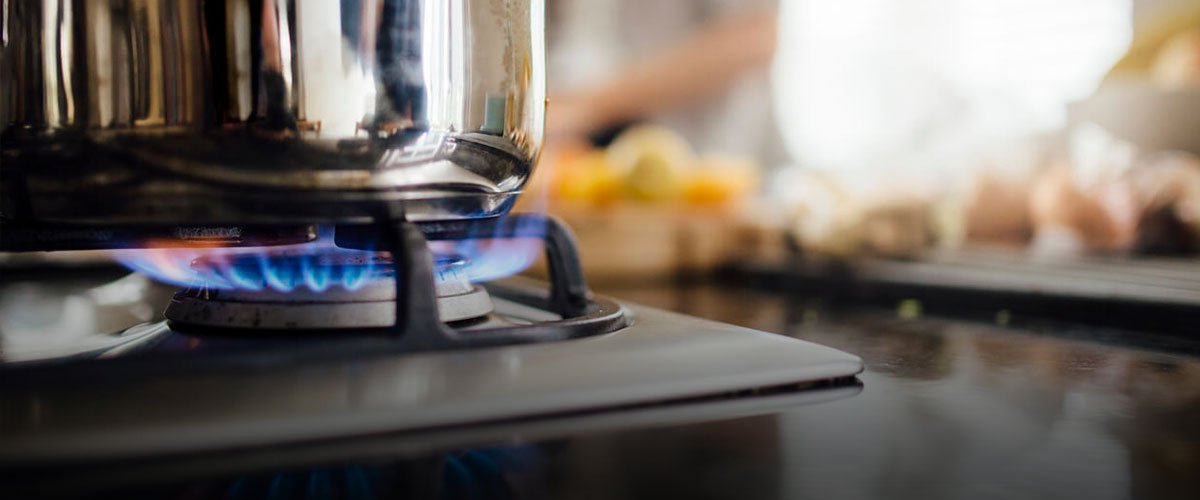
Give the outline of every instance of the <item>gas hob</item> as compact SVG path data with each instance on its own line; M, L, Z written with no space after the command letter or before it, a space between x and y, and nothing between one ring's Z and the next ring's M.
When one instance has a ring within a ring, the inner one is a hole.
M401 244L371 266L377 279L320 293L299 274L280 271L237 274L243 282L264 285L286 281L298 292L284 297L279 290L196 286L178 290L138 275L57 292L35 280L5 283L0 290L0 397L0 462L19 465L87 462L215 453L373 436L425 434L535 422L578 421L581 416L656 407L685 408L713 397L779 388L818 399L853 388L862 364L857 357L807 342L626 303L589 293L567 231L551 219L537 219L553 277L548 285L516 278L478 284L460 274L459 259L431 253L431 244L478 232L454 225L401 225L391 236ZM231 278L230 271L251 267L239 256L226 257L221 268L193 259L192 270ZM531 225L493 222L492 236L519 236ZM289 253L287 258L267 261L305 268ZM343 231L339 243L352 248L354 231ZM362 276L369 272L344 268L336 274ZM130 324L113 329L114 317Z

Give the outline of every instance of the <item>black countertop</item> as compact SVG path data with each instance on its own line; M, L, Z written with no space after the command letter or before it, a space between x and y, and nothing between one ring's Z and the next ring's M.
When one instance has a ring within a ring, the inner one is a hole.
M661 442L677 456L641 465L656 471L633 488L672 483L689 497L739 497L739 486L751 498L1200 498L1200 360L1195 355L1196 339L1066 325L1033 324L1013 328L1014 319L1003 315L991 322L920 317L919 304L902 303L894 310L836 309L761 291L703 286L686 286L658 289L611 291L630 300L809 340L857 354L864 358L863 392L852 398L757 418L692 426L664 432L620 433L606 437L614 441ZM689 442L714 450L696 466L710 472L686 478L684 452ZM639 457L636 444L622 450L622 457Z
M1129 332L1067 326L1021 326L1005 316L989 322L922 317L916 304L904 304L897 309L837 309L768 292L711 285L668 285L653 287L600 289L603 293L644 304L806 339L861 355L866 365L860 393L834 401L793 407L762 415L684 424L649 424L634 420L602 430L529 438L520 435L415 452L400 440L354 458L341 457L315 467L264 468L148 486L116 495L173 498L537 498L560 499L657 498L1090 498L1200 498L1200 366L1195 339L1184 337L1145 337Z

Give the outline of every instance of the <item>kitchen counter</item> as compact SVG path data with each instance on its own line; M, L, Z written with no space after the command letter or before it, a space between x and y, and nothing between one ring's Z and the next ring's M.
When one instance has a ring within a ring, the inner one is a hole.
M868 368L860 377L861 389L828 401L743 412L733 416L645 420L616 412L606 425L580 428L545 426L504 436L471 438L469 430L442 445L412 445L413 437L375 439L352 455L334 454L304 466L263 467L263 461L245 471L227 471L139 488L124 494L166 498L255 498L390 497L599 499L618 498L947 498L1200 498L1200 364L1194 339L1155 337L1153 343L1131 333L1069 327L1017 327L1006 318L1000 323L922 317L919 307L907 303L896 309L844 310L767 292L710 285L666 285L655 287L601 288L599 292L630 301L806 339L860 355ZM302 452L266 454L267 459L287 463ZM756 395L738 399L753 406Z
M676 487L684 497L707 497L770 498L1200 498L1200 366L1195 339L1143 336L1130 332L1044 325L1016 328L975 321L921 318L918 305L902 304L895 310L839 310L760 291L702 286L684 286L606 292L629 300L809 340L857 354L864 359L863 391L855 397L766 416L657 431L638 431L576 438L576 446L601 445L615 467L630 467L641 480L619 480L615 497L629 492L648 499Z

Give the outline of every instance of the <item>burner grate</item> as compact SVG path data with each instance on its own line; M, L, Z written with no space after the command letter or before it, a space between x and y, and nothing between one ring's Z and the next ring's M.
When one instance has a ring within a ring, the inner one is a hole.
M563 223L552 217L532 214L512 214L501 218L415 223L400 219L382 218L374 226L383 244L382 249L391 251L396 290L396 323L390 330L408 348L415 350L431 350L488 346L534 342L546 339L557 340L563 338L564 331L543 328L547 325L529 325L465 334L445 325L438 311L434 259L428 243L432 241L461 241L485 234L494 239L508 239L524 237L539 237L543 239L550 278L549 294L545 302L536 306L546 308L564 318L583 317L597 311L598 306L593 302L583 274L573 236ZM364 234L370 234L370 227L338 226L336 244L354 248ZM584 333L579 329L568 329L566 333Z
M374 285L394 286L394 293L375 305L394 303L385 323L360 327L302 331L285 328L273 330L267 325L252 327L212 328L171 321L156 330L161 335L131 350L122 350L118 341L110 353L100 351L73 359L79 360L103 358L100 363L70 362L65 358L17 363L0 364L0 372L20 371L24 380L34 385L50 380L91 379L101 368L106 377L137 377L178 371L249 369L333 359L378 356L424 351L465 349L568 340L611 333L633 324L626 309L615 301L592 296L584 278L571 232L559 221L542 215L512 214L502 219L470 220L421 224L400 220L361 226L338 227L348 244L355 236L382 235L377 250L389 252L393 258L379 260L397 278ZM523 285L513 281L472 286L473 291L503 300L506 304L540 311L546 316L526 322L455 322L455 316L439 310L438 264L429 242L469 240L482 233L493 239L541 237L551 273L549 289L540 285ZM216 294L242 294L251 292L220 290ZM190 290L182 293L195 295L203 290Z

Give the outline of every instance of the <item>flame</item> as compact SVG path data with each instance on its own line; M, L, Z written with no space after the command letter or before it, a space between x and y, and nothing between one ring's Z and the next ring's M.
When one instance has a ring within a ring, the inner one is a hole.
M381 262L375 251L339 248L334 243L332 228L322 228L315 242L298 245L238 248L218 247L184 247L163 242L148 242L150 248L114 251L113 257L131 270L146 274L159 281L178 286L227 290L273 291L287 293L299 289L322 292L336 286L349 291L358 290L374 280L392 278L391 266ZM520 273L532 265L542 252L543 244L541 237L499 238L493 233L481 233L468 240L430 242L430 248L435 255L454 256L464 262L461 271L473 283L487 282ZM517 228L521 234L540 234L540 219L513 219L530 226Z
M134 271L146 274L159 281L183 287L198 287L227 290L271 290L286 293L302 287L320 293L335 285L351 291L360 289L372 280L382 278L387 270L376 264L377 259L374 251L343 249L333 245L332 233L326 228L316 242L311 243L270 247L227 248L221 247L182 247L149 242L150 248L112 252L114 259Z
M473 283L486 282L515 275L528 269L544 252L544 243L541 237L544 231L543 220L538 217L511 217L508 221L516 221L515 233L531 236L518 238L498 238L496 233L484 233L472 235L471 239L455 242L434 242L435 253L439 251L438 245L450 243L448 251L461 256L467 260L466 274ZM548 207L548 190L536 190L526 194L518 203L523 212L534 214L546 214ZM501 231L508 225L501 222L493 226L497 232ZM549 169L542 169L545 175L550 175L554 172Z
M359 289L371 281L389 275L383 267L375 263L373 252L319 247L314 246L297 255L280 253L278 248L209 249L155 248L115 252L114 258L132 270L146 274L159 281L183 287L201 287L214 289L269 290L286 293L302 287L320 293L335 285L351 291ZM354 263L329 263L328 255L360 254L364 257L354 259Z
M449 253L462 256L466 262L465 273L469 280L474 283L486 282L515 275L529 268L542 252L543 244L540 238L524 238L498 239L485 236L476 239L454 242L434 242L430 245L438 253Z

